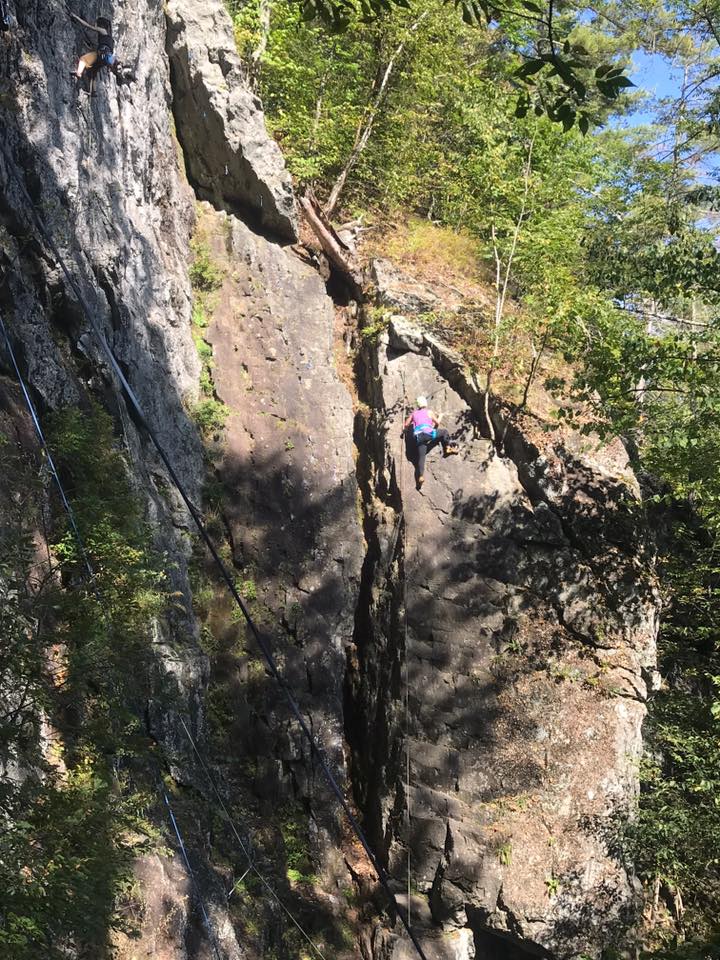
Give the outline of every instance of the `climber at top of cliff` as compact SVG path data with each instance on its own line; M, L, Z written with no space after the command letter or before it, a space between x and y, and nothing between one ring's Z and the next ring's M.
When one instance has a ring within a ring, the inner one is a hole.
M88 80L88 90L92 95L95 78L101 67L107 67L113 72L120 83L129 83L135 81L134 73L117 58L114 52L114 42L111 23L109 19L98 16L96 24L90 24L72 12L70 15L79 23L98 34L98 43L97 50L88 52L80 56L75 73L76 78L80 81Z
M425 460L428 450L440 442L445 457L459 453L457 445L451 443L449 433L446 429L439 427L439 420L428 407L427 398L421 395L416 398L417 408L408 416L403 425L403 433L412 426L413 436L417 445L416 484L418 489L422 487L424 480Z
M0 31L6 31L10 29L10 19L6 2L6 0L0 0Z

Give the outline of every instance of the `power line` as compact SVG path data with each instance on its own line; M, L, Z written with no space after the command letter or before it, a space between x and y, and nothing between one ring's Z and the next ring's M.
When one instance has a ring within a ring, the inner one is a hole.
M186 506L228 589L244 618L267 664L271 674L283 692L291 710L310 746L311 752L316 758L327 782L342 808L354 832L370 861L393 909L400 920L421 960L428 960L397 900L390 886L389 876L375 855L327 763L287 683L282 676L268 644L261 635L235 585L234 580L219 555L198 511L192 503L180 479L174 469L155 432L150 425L140 403L122 371L102 331L96 322L87 301L39 214L14 161L4 143L0 142L0 149L31 211L36 224L77 299L110 364L124 390L140 422L148 434L172 481Z

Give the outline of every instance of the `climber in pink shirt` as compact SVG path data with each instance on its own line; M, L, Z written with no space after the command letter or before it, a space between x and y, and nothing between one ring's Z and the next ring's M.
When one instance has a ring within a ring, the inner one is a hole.
M427 399L423 396L418 396L416 400L417 407L406 419L403 426L403 432L412 426L414 438L417 444L418 454L416 473L417 488L420 489L424 481L424 473L425 461L428 450L437 443L441 444L445 457L459 453L457 445L451 444L448 430L439 427L439 422L428 407Z

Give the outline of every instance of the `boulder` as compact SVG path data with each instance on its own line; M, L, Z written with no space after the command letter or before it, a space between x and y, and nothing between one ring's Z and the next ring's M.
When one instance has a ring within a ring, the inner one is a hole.
M260 101L248 87L242 65L235 48L232 23L222 0L169 0L165 7L168 26L167 43L173 90L173 108L179 138L184 150L187 173L199 197L212 202L215 206L251 219L272 235L292 241L297 238L298 223L291 180L278 145L268 135Z

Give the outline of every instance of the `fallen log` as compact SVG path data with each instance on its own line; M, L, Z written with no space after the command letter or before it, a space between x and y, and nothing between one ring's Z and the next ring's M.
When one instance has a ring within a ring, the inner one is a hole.
M308 223L319 242L323 251L330 262L349 282L357 299L361 299L363 286L362 272L351 251L338 235L336 231L324 213L312 191L309 190L300 201L302 209Z

